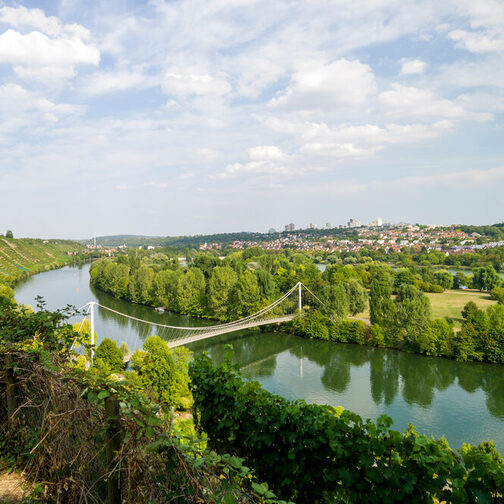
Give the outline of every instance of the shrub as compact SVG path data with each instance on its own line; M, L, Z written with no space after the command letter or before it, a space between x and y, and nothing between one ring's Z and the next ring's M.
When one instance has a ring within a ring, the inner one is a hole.
M262 389L257 382L244 382L236 366L231 365L229 354L223 366L214 367L209 357L203 353L190 364L195 417L209 437L208 446L244 457L260 478L266 480L280 497L305 502L393 503L397 502L424 503L436 501L463 502L498 502L504 476L503 462L492 443L484 443L475 448L467 447L462 450L466 469L460 456L455 453L444 439L437 440L420 435L411 427L403 434L390 429L392 420L382 415L375 423L347 410L337 411L333 407L308 404L301 400L290 401Z
M430 321L426 329L422 331L417 340L417 350L421 353L431 356L449 356L452 352L451 347L454 333L451 325L443 319L436 319L431 321Z
M117 346L116 342L106 337L97 348L95 354L95 358L94 367L100 368L108 374L113 373L123 373L125 365L124 367L123 355Z
M504 304L504 287L495 287L490 291L490 295L492 299L497 300L500 304Z
M382 348L386 346L386 337L384 329L378 324L374 324L370 330L370 343L374 346L380 347Z
M157 336L148 337L143 345L144 351L136 350L131 359L133 370L137 371L146 387L153 393L155 399L165 408L172 406L185 409L190 406L191 402L189 387L189 378L187 372L187 365L192 353L182 346L171 351L166 341Z

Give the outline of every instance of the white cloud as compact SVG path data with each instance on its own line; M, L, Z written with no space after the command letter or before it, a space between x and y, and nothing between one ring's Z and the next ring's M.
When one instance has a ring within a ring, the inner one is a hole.
M331 63L315 62L304 63L292 76L291 83L281 95L270 102L273 107L283 107L303 110L315 108L325 110L336 107L352 107L364 104L370 94L374 91L376 86L374 75L370 66L357 60L340 59Z
M62 25L58 18L51 16L47 17L42 10L36 8L32 9L28 9L22 5L17 7L4 7L0 8L0 23L8 24L17 28L23 28L27 27L36 29L51 36L57 36L64 33L86 39L89 35L89 31L81 25L76 24L66 25Z
M128 185L120 184L119 184L115 186L115 189L121 191L128 190Z
M98 65L100 57L98 49L91 45L86 45L80 38L63 38L53 39L42 33L34 31L24 35L11 29L0 35L0 63L22 64L33 67L58 66L81 64Z
M218 96L227 94L231 90L231 86L224 77L218 76L212 76L207 74L181 73L173 71L174 72L167 72L162 82L162 88L165 93L184 98L194 95L214 95Z
M220 155L218 151L214 149L206 148L197 148L193 151L197 158L202 159L206 161L216 161L219 157Z
M411 75L422 74L428 66L426 62L416 59L401 59L401 66L400 75Z
M24 77L45 78L49 75L54 76L74 76L74 66L78 64L85 64L95 66L99 64L100 56L99 50L94 46L85 42L76 36L68 37L51 38L36 30L25 35L10 29L0 35L0 63L6 63L16 65L16 73Z
M268 161L251 161L246 163L238 163L230 164L225 167L224 171L218 174L216 178L227 179L248 176L276 176L289 177L295 175L298 171L281 164Z
M499 51L504 51L504 38L501 33L501 36L482 32L472 32L464 30L454 30L448 33L448 37L452 40L456 42L456 47L467 50L474 53L483 53Z
M274 161L284 159L288 156L278 147L273 145L265 145L263 146L259 146L248 149L249 156L251 160L256 161Z
M409 143L440 136L453 129L453 124L449 121L439 121L432 124L412 124L406 125L390 124L383 126L369 124L357 126L342 126L331 128L324 124L311 124L311 128L307 128L303 135L305 140L301 148L301 153L329 156L335 159L357 158L356 159L370 157L390 144Z
M21 66L15 66L14 69L15 74L20 78L24 80L38 80L44 82L48 82L60 80L65 80L74 77L76 74L74 66L70 65L71 66L47 66L34 68Z
M56 104L47 99L25 89L21 85L11 83L0 86L0 114L20 124L32 122L38 117L50 122L57 122L59 118L71 115L80 115L85 111L85 107L79 105L63 104ZM31 115L34 111L39 115L35 117Z
M504 167L495 167L485 170L469 170L438 173L430 175L405 177L390 181L385 182L375 181L370 184L372 187L382 189L386 188L391 189L395 188L401 189L407 186L417 187L420 186L430 186L445 185L450 186L457 185L471 187L476 184L487 184L491 182L504 179Z
M100 95L121 92L133 89L137 90L155 86L159 82L155 79L144 74L140 71L133 71L117 69L113 71L104 71L96 72L88 76L81 81L81 87L84 93L91 95Z
M453 130L454 126L453 122L446 120L437 121L433 123L396 124L392 123L381 126L377 124L365 124L357 125L344 124L333 126L323 122L299 122L283 121L269 117L262 120L265 124L275 131L282 131L295 137L299 146L300 153L306 155L327 156L335 160L339 160L352 158L359 159L369 157L389 145L421 141L425 139L438 137Z
M390 89L379 94L378 101L383 109L383 113L390 117L411 117L418 118L422 117L445 118L461 118L473 116L472 119L486 120L491 117L485 114L475 115L470 113L460 104L450 100L438 98L433 91L394 83Z

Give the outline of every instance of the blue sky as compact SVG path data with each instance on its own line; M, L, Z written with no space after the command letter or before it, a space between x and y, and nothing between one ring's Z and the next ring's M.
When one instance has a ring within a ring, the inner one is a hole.
M500 0L304 0L186 0L180 1L74 0L13 2L0 0L0 230L12 228L16 236L75 238L120 233L171 235L282 228L289 221L306 228L309 222L341 224L351 217L366 222L381 216L384 220L430 223L492 223L504 221L504 3Z

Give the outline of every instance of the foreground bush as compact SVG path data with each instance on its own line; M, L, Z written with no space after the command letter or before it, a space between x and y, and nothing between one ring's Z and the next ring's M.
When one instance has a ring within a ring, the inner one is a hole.
M102 370L76 368L77 354L70 349L79 336L66 321L73 310L51 312L44 310L41 303L37 312L24 309L8 299L0 297L0 454L3 462L20 469L35 491L22 502L40 502L68 504L85 503L104 504L111 501L109 484L124 504L186 503L203 504L288 504L278 500L266 484L260 483L239 457L207 451L204 442L189 435L186 428L183 433L178 426L129 381L104 378ZM111 404L115 404L117 414L111 414ZM89 351L88 344L84 338L81 342Z
M401 502L418 503L440 501L459 503L490 502L503 502L502 493L504 486L504 463L492 443L483 443L476 448L465 444L461 451L462 456L455 453L444 439L436 440L416 433L412 427L403 434L390 429L392 420L382 415L375 424L349 411L340 412L329 406L310 405L302 401L290 401L266 391L256 382L244 382L237 368L230 364L230 357L221 367L214 367L207 354L196 358L190 367L195 410L201 426L209 436L209 442L212 447L243 457L256 470L259 477L267 481L281 497L294 499L300 502L321 502L382 503Z

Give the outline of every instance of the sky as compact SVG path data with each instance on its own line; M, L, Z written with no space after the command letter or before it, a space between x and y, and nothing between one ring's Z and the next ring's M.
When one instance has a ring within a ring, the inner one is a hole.
M16 236L75 238L115 234L178 235L281 229L290 221L303 228L310 223L339 225L353 218L366 223L379 217L389 222L490 224L504 221L504 2L500 0L165 0L61 0L16 2L0 0L0 231L11 228Z

